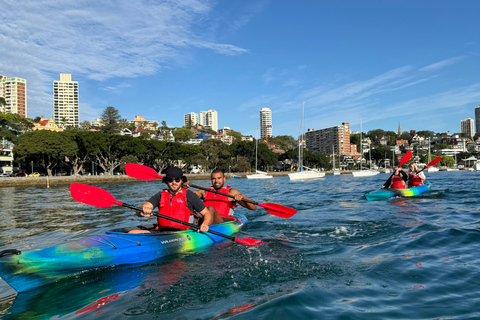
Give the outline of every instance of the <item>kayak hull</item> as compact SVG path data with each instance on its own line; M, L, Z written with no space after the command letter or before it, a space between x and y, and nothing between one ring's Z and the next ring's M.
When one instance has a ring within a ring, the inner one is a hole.
M132 234L120 232L109 231L101 235L35 250L26 251L16 255L8 255L0 258L0 277L10 285L18 292L24 292L48 283L56 282L64 278L75 276L94 269L119 265L138 264L156 260L169 255L180 253L191 253L203 248L217 244L226 240L226 238L209 233L198 232L191 230L144 234ZM247 222L246 216L235 214L235 219L220 224L209 226L211 230L230 236L238 232Z
M378 190L371 192L365 194L365 197L368 201L385 200L396 196L401 197L410 197L419 196L430 189L430 184L425 184L419 186L403 189L384 189Z

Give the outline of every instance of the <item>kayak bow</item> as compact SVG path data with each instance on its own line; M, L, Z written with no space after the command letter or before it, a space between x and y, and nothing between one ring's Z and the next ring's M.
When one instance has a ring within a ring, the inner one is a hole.
M69 242L49 247L21 252L16 250L5 250L0 252L0 276L18 292L22 292L94 269L119 265L137 264L155 260L173 254L190 252L225 241L224 237L208 233L197 232L193 230L186 230L158 233L142 234L126 233L119 230L111 230L101 235ZM246 217L240 214L235 214L233 220L210 226L211 230L228 235L232 235L238 232L247 222Z

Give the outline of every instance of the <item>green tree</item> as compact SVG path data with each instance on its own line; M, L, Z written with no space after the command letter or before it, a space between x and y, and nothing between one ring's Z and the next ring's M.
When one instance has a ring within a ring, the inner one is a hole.
M442 155L441 157L440 164L443 166L451 167L454 166L455 162L455 161L454 157L445 155Z
M416 132L417 134L418 135L425 138L433 138L435 134L433 131L425 130L420 131Z
M203 148L206 162L206 170L211 171L216 169L220 169L226 171L229 165L228 161L231 156L228 146L220 140L211 139L207 139L202 141L200 145Z
M0 112L0 138L16 143L18 140L18 136L22 131L26 131L30 130L34 126L33 122L29 119L21 116L15 113L9 113Z
M106 107L102 114L100 119L101 119L102 126L100 128L101 132L104 133L112 134L116 132L119 128L119 122L121 118L121 117L118 110L112 106L107 106L109 107Z
M119 127L120 129L124 129L128 128L129 124L128 120L126 119L120 119L119 122Z
M60 163L66 160L64 158L76 153L78 148L76 143L70 139L67 135L60 132L55 132L47 130L36 130L38 131L29 132L22 134L19 141L14 147L13 151L16 162L25 161L35 161L46 170L50 177L52 174L52 169Z
M60 123L62 128L65 129L67 125L68 121L68 118L64 117L60 119Z
M229 132L228 131L227 136L232 136L235 140L240 141L242 137L242 134L239 132L233 130Z
M85 120L86 121L81 122L80 127L81 125L82 130L87 131L89 131L90 130L92 126L91 126L90 122Z
M399 139L401 139L409 141L411 140L411 137L409 133L405 132L403 133L401 134L403 135L400 135Z
M286 135L280 135L282 136L269 137L269 143L272 143L276 145L281 149L284 150L288 150L292 148L294 148L298 146L298 142L296 141L294 137Z
M175 139L175 141L186 141L194 138L194 134L192 133L190 129L183 127L184 128L180 128L173 132L173 135Z

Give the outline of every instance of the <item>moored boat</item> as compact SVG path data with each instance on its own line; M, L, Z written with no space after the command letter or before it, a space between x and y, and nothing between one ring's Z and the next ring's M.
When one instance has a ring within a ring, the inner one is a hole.
M199 249L223 242L227 239L209 232L204 233L193 230L186 230L145 234L126 233L124 229L108 231L101 235L69 242L49 247L21 252L17 250L5 250L0 252L0 277L13 287L18 292L23 292L67 277L71 277L93 269L112 266L145 263L173 254L194 252ZM230 236L238 232L247 222L246 217L240 214L235 214L233 219L229 219L223 223L210 226L210 230Z
M419 196L430 189L431 185L427 182L426 184L409 188L403 189L382 189L371 192L365 194L365 198L369 201L381 200L385 200L396 196L401 197L408 197Z

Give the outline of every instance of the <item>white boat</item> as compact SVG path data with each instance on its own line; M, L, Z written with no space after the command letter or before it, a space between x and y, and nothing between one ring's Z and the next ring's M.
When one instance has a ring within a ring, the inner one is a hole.
M333 150L332 154L333 164L333 169L332 174L335 175L339 175L341 174L338 168L337 170L335 167L335 158L334 147L332 148Z
M255 174L246 175L247 179L269 179L274 177L270 175L269 175L265 172L257 170Z
M288 176L291 180L301 180L314 179L323 178L325 175L325 173L320 171L303 166L303 143L300 142L303 136L303 131L304 109L304 102L303 104L302 114L301 129L301 134L299 139L299 143L298 166L297 172L289 173Z
M274 177L272 176L267 174L266 172L260 171L257 169L258 165L258 134L257 132L256 147L256 167L255 165L256 173L254 174L246 175L246 178L249 179L269 179Z
M352 175L355 177L365 177L372 176L376 175L380 173L379 171L369 170L361 170L356 171L352 171Z
M353 178L354 177L365 177L372 176L376 175L380 173L378 170L370 170L372 169L367 170L363 170L363 164L362 166L363 160L363 150L362 131L362 122L361 120L360 140L361 157L360 160L360 170L352 171ZM370 157L370 168L371 166L371 155ZM370 153L370 148L369 151Z

